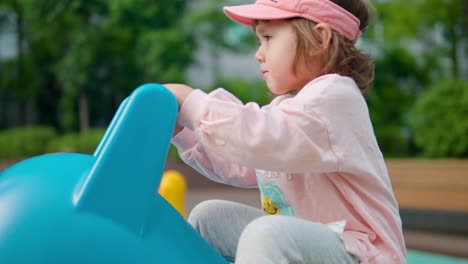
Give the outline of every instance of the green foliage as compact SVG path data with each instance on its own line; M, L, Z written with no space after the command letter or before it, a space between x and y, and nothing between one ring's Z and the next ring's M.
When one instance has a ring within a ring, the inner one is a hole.
M410 52L399 46L388 46L381 49L382 55L374 60L376 66L374 86L370 93L367 101L369 106L370 114L371 118L379 145L384 155L396 157L409 155L409 145L411 140L409 133L405 134L402 132L407 130L408 125L404 117L404 115L410 108L418 94L422 92L429 78L427 74L417 62Z
M231 92L237 97L244 103L252 102L256 102L260 105L265 105L271 100L269 91L264 81L260 80L256 80L250 81L242 79L225 79L220 81L216 86L221 87Z
M386 30L389 37L395 38L403 36L407 36L412 37L418 34L425 34L430 27L439 24L445 28L449 28L454 26L459 27L463 27L465 22L463 13L467 6L466 0L418 0L414 1L396 0L390 1L379 1L375 4L379 12L379 19L389 27Z
M168 159L176 161L181 161L180 157L177 150L175 146L171 144L169 148L168 155Z
M423 149L424 155L431 157L468 157L468 81L456 80L449 80L435 84L421 97L417 101L409 116L410 123L414 131L415 142Z
M45 126L33 126L29 127L21 127L7 130L0 132L0 160L14 160L31 156L42 154L51 140L57 136L54 128Z
M29 127L21 127L5 130L0 132L0 160L16 160L47 153L58 152L75 152L91 154L93 153L104 133L104 129L91 129L84 133L72 133L59 136L54 128L49 126L31 126Z
M48 153L65 152L74 152L88 154L92 155L103 136L106 130L94 128L82 133L67 133L62 135L58 135L53 127L47 126L31 126L29 127L21 127L0 131L0 161L11 161L23 159L30 157ZM168 156L172 159L179 159L177 151L173 145L171 145Z
M185 0L160 1L140 0L116 0L112 1L94 0L15 1L7 0L0 3L0 29L7 28L17 39L16 48L17 56L5 61L0 61L0 111L5 98L11 98L13 104L19 108L31 102L39 108L37 112L40 124L47 120L61 131L75 131L79 128L84 131L87 127L102 125L110 120L116 108L116 103L138 86L147 82L185 82L184 72L191 62L195 44L193 27L184 23L189 1ZM24 126L26 120L25 113L18 111L22 115L17 122ZM0 115L0 126L5 126L2 122ZM61 119L49 121L52 117Z
M450 144L452 138L447 131L445 138L440 136L439 141L433 140L430 144L421 143L441 133L434 131L437 125L428 125L424 123L410 124L409 113L417 98L421 97L426 91L430 84L441 79L456 78L463 75L459 69L466 59L456 54L461 51L457 48L467 44L466 33L466 18L463 14L463 10L467 8L468 2L461 0L433 0L415 1L394 0L390 1L377 1L376 5L379 15L378 23L364 36L371 37L366 40L378 50L375 54L376 71L374 88L370 93L368 102L376 136L385 156L397 156L420 155L420 149L415 148L415 140L420 147L424 147L425 155L436 156L434 150L427 150ZM448 110L444 109L437 110L440 104L434 104L431 110L440 113ZM464 123L465 117L458 115L459 121L454 123ZM437 120L438 116L433 116L431 120ZM426 131L421 131L421 127L425 127Z
M51 141L47 149L47 152L75 152L88 154L92 154L96 148L101 139L104 134L105 130L101 129L91 129L87 131L82 133L74 133L66 134L61 137L55 139Z
M240 26L227 19L222 11L222 4L217 0L198 2L183 0L160 1L140 0L66 0L28 1L4 0L0 2L0 31L17 37L14 50L18 52L16 57L0 58L0 127L7 127L13 124L27 125L28 107L32 106L38 117L37 123L50 125L62 132L76 132L88 119L91 127L104 125L109 122L122 99L140 84L147 82L185 82L185 72L195 54L197 41L209 42L213 62L211 72L218 78L223 70L216 61L225 50L238 52L253 49L255 38L248 27ZM371 116L379 143L386 156L402 156L415 154L408 151L414 142L412 135L418 138L421 132L410 131L408 112L416 99L423 94L429 85L441 79L466 78L466 56L468 20L465 15L468 5L467 0L393 0L389 1L375 1L379 16L376 26L370 27L361 42L372 48L376 63L375 85L368 100ZM268 91L262 81L218 80L217 85L231 91L244 102L257 101L261 106L270 101ZM56 145L55 151L69 148L75 151L81 150L79 145L70 142L81 139L77 134L64 139ZM1 155L7 151L10 146L0 145ZM445 145L450 143L450 137L443 137L446 142L435 145ZM94 148L95 143L90 143L85 153ZM19 113L12 122L10 112Z
M464 13L468 8L468 1L464 0L419 0L415 1L397 0L390 1L378 1L376 5L379 12L379 25L381 25L374 33L373 37L383 46L398 44L409 51L414 52L413 56L422 62L427 70L436 78L445 77L458 78L464 74L460 71L461 66L466 60L457 55L467 40L467 35L468 21ZM439 69L431 71L433 66L446 68L441 74ZM447 59L449 63L447 66Z
M405 136L404 131L400 125L389 125L385 126L381 126L374 129L377 140L380 148L382 152L386 158L395 157L400 157L407 153L409 148L408 144L408 140Z

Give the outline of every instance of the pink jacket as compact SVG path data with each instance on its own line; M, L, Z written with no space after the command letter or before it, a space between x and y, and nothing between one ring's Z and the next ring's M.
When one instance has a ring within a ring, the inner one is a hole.
M324 224L344 220L346 224L343 239L347 251L360 257L362 263L406 263L406 252L398 208L384 160L375 138L366 103L353 79L334 74L330 74L317 78L309 83L294 96L286 95L278 96L268 105L261 107L254 103L244 104L222 88L208 94L196 89L185 99L177 121L186 128L173 138L173 143L177 148L182 160L207 177L218 182L241 187L259 187L262 195L264 213L288 215Z

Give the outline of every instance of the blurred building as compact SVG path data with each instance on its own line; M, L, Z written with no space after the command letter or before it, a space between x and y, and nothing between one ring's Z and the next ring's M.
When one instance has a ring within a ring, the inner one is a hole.
M202 89L213 89L217 78L222 79L235 79L240 78L248 80L255 79L261 79L261 75L259 67L255 59L255 46L247 51L237 53L218 47L217 47L205 40L199 39L199 48L195 55L195 62L187 71L186 76L191 86ZM224 34L230 44L235 45L240 42L240 39L247 34L253 34L252 29L246 26L239 25L232 21L232 26L228 28ZM253 0L221 0L223 1L216 1L218 11L223 13L222 7L228 5L237 5L251 3ZM198 1L196 5L194 4L192 8L204 8ZM199 2L209 3L211 0L203 0Z
M201 44L199 49L196 53L195 57L196 63L187 70L187 77L189 84L197 88L203 89L214 88L213 86L216 79L216 75L219 74L218 78L224 78L228 79L232 78L255 79L260 79L261 77L260 70L254 56L255 50L247 53L235 53L224 50L215 55L211 52L213 48L210 44L205 42Z

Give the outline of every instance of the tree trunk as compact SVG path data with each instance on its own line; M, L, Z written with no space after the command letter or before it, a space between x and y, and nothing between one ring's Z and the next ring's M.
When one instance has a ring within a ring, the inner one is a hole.
M457 79L459 78L459 67L458 63L459 63L457 54L458 52L458 48L459 36L458 36L456 20L457 17L456 10L452 15L450 19L450 23L449 28L450 34L452 37L450 51L450 56L452 67L452 78Z
M24 36L23 19L21 7L15 2L14 9L16 15L15 24L16 24L17 56L17 64L16 89L17 107L15 125L25 125L26 121L26 113L25 92L25 88L23 80L24 76L24 56L23 52L24 40Z
M83 89L80 91L79 98L79 106L78 104L79 110L79 118L80 128L80 132L86 132L89 128L89 110L88 97L85 91Z
M468 16L464 15L462 15L461 30L461 38L462 44L459 46L465 47L463 48L461 57L463 58L461 64L464 65L466 64L468 55ZM462 1L462 14L467 14L468 10L468 1ZM468 67L461 67L463 68L461 72L460 73L460 77L461 75L463 79L466 79L468 75Z

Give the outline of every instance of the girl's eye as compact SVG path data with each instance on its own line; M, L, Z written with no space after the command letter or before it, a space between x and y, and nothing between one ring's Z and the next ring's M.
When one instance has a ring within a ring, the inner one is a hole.
M263 35L259 38L257 38L257 43L259 47L262 43L262 42L266 41L267 42L271 40L272 38L272 36L270 35Z

